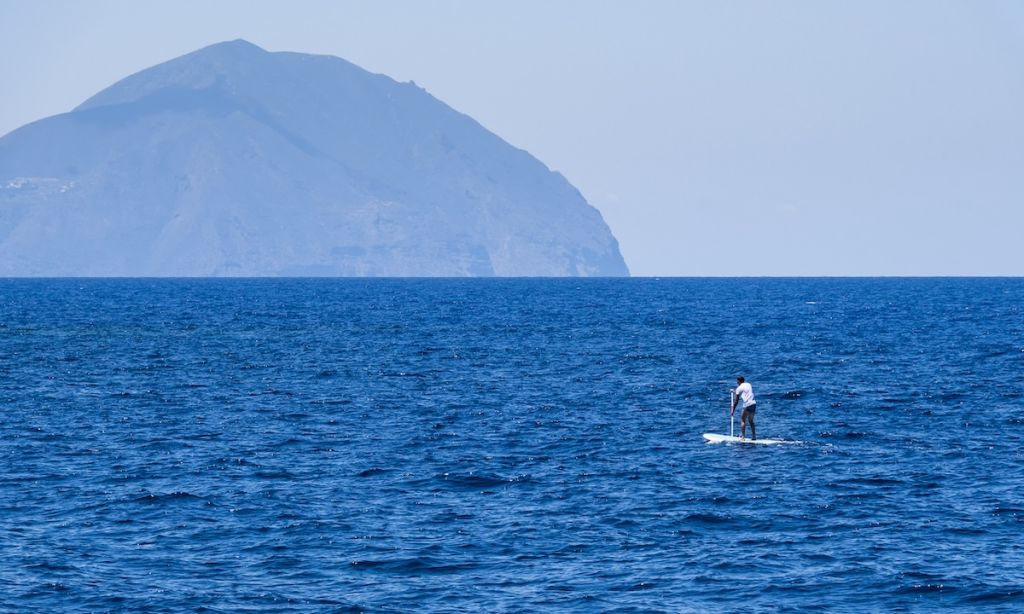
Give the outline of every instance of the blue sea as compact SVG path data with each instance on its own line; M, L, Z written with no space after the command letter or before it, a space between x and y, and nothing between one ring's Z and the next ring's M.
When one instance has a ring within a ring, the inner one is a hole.
M1024 611L1024 279L12 280L0 282L0 612L828 612ZM800 441L782 446L707 444L702 432L728 433L730 390L744 374L758 397L758 436Z

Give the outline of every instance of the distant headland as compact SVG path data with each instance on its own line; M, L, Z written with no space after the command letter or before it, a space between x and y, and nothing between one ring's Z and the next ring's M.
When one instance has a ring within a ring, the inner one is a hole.
M0 276L628 276L617 242L602 217L565 178L416 86L366 71L338 57L267 51L238 39L210 46L136 73L93 96L70 112L33 122L0 138Z

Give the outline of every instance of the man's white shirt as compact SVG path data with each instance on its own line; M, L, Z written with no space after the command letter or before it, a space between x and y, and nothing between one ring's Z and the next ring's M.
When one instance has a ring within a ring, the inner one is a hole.
M745 382L736 387L736 393L740 398L742 402L742 407L746 408L756 404L753 393L751 383Z

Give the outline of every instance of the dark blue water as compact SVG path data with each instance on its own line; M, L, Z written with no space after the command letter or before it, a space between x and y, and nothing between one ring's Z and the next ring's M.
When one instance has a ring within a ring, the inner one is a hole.
M421 611L834 611L1021 610L1024 603L1024 279L650 280L0 280L0 611L406 612ZM759 436L802 440L802 446L705 445L702 432L728 432L729 389L738 373L748 376L759 399Z

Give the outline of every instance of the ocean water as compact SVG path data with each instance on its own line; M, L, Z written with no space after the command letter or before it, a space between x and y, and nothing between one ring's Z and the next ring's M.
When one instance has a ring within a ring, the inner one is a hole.
M0 280L0 610L15 612L385 612L1024 611L1024 279L290 280ZM739 373L751 380L758 399L758 435L802 441L785 447L704 444L702 432L728 432L729 391Z

